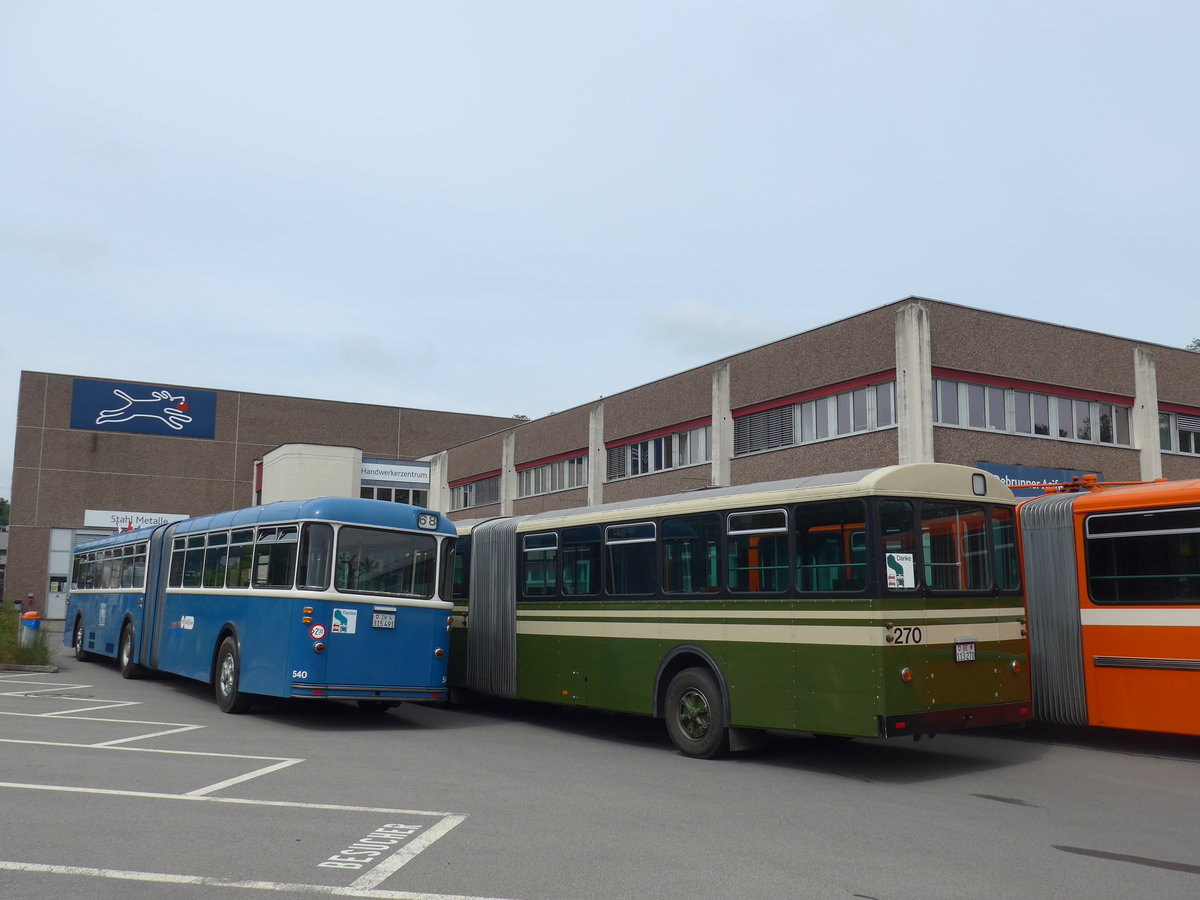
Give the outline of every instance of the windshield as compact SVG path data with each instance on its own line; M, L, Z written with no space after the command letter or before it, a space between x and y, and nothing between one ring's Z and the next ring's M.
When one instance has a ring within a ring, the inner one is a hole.
M349 526L344 526L338 531L335 576L335 587L338 591L424 599L432 598L434 591L437 555L435 538L430 535L396 532Z

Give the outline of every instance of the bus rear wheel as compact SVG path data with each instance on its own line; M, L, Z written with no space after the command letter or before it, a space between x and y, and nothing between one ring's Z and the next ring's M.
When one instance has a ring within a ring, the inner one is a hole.
M250 709L251 701L250 696L238 688L240 677L240 661L237 643L233 637L226 637L220 646L218 653L214 683L216 702L221 711L233 714L245 713Z
M76 618L73 633L74 656L77 661L89 661L93 655L84 649L84 626L82 616Z
M667 731L676 748L684 755L696 758L714 758L724 755L729 750L729 733L724 701L716 681L710 672L701 668L690 668L680 672L672 678L667 691L665 713Z
M120 672L123 678L130 679L142 677L144 670L134 659L134 629L131 624L127 624L122 631L120 640L118 658Z

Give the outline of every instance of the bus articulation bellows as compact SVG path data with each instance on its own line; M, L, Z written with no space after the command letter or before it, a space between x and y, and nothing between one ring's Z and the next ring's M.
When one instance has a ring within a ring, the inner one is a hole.
M255 696L355 699L366 708L380 709L404 700L441 700L446 694L451 560L455 543L453 526L437 512L385 501L334 497L275 503L127 532L81 544L76 548L64 637L80 660L95 654L117 658L125 678L156 669L213 684L219 707L226 712L246 712Z
M991 474L959 465L921 464L716 489L534 515L459 523L450 684L484 694L663 717L672 742L685 755L708 758L751 743L767 728L841 736L917 736L960 728L1026 722L1031 716L1026 633L1012 493Z

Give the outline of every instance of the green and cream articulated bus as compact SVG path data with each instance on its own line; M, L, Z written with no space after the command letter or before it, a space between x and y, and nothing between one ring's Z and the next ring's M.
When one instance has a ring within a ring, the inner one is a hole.
M919 464L732 487L523 516L458 523L454 623L450 652L451 685L482 694L663 717L672 742L685 755L707 758L756 743L766 729L845 737L927 735L948 730L1024 722L1031 718L1026 631L1012 493L993 475L966 466Z

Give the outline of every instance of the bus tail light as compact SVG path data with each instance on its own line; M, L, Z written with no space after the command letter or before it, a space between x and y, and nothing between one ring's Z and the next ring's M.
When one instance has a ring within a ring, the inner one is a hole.
M325 649L325 644L322 642L316 642L313 646L314 652L318 653L322 653Z
M444 652L441 648L437 648L434 652L435 658L440 659L444 657Z
M1021 661L1017 659L1013 659L1011 662L1011 668L1013 673L1018 675L1022 672L1022 668Z
M903 682L907 683L911 683L913 679L913 673L910 667L905 667L900 670L900 677Z

